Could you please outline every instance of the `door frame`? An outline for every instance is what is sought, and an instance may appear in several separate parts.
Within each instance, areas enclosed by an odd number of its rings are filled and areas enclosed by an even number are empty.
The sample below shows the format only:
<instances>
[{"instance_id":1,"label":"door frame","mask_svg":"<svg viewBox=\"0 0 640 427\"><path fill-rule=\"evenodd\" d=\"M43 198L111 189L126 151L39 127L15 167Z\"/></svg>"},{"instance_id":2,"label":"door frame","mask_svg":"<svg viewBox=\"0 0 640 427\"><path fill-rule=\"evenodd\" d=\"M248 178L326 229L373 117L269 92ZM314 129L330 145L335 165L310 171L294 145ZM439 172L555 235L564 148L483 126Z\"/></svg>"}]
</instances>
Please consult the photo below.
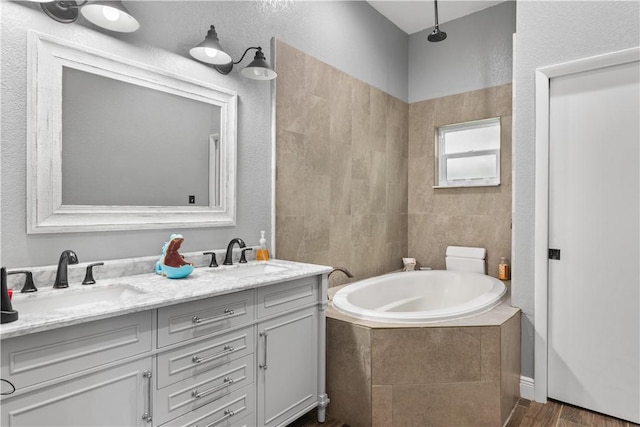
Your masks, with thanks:
<instances>
[{"instance_id":1,"label":"door frame","mask_svg":"<svg viewBox=\"0 0 640 427\"><path fill-rule=\"evenodd\" d=\"M535 72L535 186L534 241L534 328L535 332L534 345L534 397L536 402L546 402L548 393L548 264L549 232L549 164L550 80L555 78L617 65L640 61L640 46L632 48L538 68Z\"/></svg>"}]
</instances>

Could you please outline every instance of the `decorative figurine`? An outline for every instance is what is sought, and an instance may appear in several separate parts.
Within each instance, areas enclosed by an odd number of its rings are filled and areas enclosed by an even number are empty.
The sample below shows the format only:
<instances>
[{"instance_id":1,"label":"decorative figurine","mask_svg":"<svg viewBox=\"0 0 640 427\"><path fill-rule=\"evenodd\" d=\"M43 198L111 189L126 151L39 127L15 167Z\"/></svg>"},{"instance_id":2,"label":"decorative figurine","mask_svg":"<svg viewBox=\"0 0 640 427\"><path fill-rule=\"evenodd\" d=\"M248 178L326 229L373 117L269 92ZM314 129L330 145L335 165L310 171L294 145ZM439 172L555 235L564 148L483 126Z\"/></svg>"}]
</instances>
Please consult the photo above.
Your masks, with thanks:
<instances>
[{"instance_id":1,"label":"decorative figurine","mask_svg":"<svg viewBox=\"0 0 640 427\"><path fill-rule=\"evenodd\" d=\"M160 259L156 264L156 273L167 277L171 279L179 279L187 277L193 272L194 266L193 264L185 260L183 256L179 254L178 250L179 250L184 238L181 234L172 234L169 241L164 244L162 254Z\"/></svg>"}]
</instances>

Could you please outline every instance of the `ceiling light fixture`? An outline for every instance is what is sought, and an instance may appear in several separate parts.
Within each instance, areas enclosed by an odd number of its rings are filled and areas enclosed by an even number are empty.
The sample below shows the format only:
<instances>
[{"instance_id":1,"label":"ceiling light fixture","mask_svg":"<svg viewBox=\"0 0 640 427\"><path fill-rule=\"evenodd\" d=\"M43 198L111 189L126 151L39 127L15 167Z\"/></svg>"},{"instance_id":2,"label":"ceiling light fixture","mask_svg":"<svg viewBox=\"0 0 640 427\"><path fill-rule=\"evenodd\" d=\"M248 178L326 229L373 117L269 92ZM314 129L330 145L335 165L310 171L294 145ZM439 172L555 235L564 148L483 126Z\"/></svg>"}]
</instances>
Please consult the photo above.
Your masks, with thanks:
<instances>
[{"instance_id":1,"label":"ceiling light fixture","mask_svg":"<svg viewBox=\"0 0 640 427\"><path fill-rule=\"evenodd\" d=\"M140 27L139 23L119 0L109 1L95 1L90 3L85 0L82 4L78 4L75 0L48 1L34 0L40 2L42 10L50 17L55 20L62 23L71 23L77 21L80 12L89 21L98 26L112 31L121 32L134 32Z\"/></svg>"},{"instance_id":2,"label":"ceiling light fixture","mask_svg":"<svg viewBox=\"0 0 640 427\"><path fill-rule=\"evenodd\" d=\"M277 78L277 73L268 65L261 47L251 47L247 48L239 60L234 62L229 54L221 47L215 27L212 24L204 40L198 45L190 50L191 56L200 61L212 65L212 67L222 74L229 74L234 66L242 62L246 55L251 50L257 51L252 62L240 72L244 77L255 80L271 80Z\"/></svg>"}]
</instances>

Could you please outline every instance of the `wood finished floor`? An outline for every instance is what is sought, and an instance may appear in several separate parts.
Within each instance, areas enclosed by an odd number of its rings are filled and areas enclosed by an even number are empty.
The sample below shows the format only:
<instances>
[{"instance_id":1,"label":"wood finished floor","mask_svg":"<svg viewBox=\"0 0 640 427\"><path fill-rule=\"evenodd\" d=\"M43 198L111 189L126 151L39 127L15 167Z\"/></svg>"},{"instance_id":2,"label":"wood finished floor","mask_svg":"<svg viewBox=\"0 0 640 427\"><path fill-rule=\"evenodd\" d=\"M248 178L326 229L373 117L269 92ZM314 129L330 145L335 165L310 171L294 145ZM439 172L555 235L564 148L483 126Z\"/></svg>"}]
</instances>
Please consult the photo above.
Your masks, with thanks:
<instances>
[{"instance_id":1,"label":"wood finished floor","mask_svg":"<svg viewBox=\"0 0 640 427\"><path fill-rule=\"evenodd\" d=\"M524 399L520 399L505 427L640 427L640 425L624 421L563 403L552 401L542 404ZM292 423L287 427L350 427L341 421L332 419L328 414L325 423L317 423L315 411L311 411L304 416Z\"/></svg>"}]
</instances>

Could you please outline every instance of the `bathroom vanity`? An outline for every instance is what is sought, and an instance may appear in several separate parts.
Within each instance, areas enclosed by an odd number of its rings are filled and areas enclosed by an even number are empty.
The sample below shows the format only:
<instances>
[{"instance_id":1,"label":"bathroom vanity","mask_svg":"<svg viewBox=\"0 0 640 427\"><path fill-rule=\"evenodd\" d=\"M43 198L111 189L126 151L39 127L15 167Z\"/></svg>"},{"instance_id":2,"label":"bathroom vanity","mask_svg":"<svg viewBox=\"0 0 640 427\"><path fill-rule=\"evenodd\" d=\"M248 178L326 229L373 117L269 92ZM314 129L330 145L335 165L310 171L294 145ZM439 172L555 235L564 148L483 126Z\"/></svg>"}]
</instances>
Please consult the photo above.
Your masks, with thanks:
<instances>
[{"instance_id":1,"label":"bathroom vanity","mask_svg":"<svg viewBox=\"0 0 640 427\"><path fill-rule=\"evenodd\" d=\"M16 392L3 398L0 424L8 426L39 425L180 426L283 426L315 407L322 422L328 400L325 390L325 313L327 302L327 275L329 267L274 260L267 263L251 263L225 269L199 268L186 280L170 280L153 274L111 279L91 289L76 289L75 293L103 291L107 289L123 289L108 305L99 300L43 314L31 313L29 306L37 298L58 297L50 290L38 291L52 293L14 299L14 306L20 313L20 321L2 326L2 377L15 384Z\"/></svg>"}]
</instances>

